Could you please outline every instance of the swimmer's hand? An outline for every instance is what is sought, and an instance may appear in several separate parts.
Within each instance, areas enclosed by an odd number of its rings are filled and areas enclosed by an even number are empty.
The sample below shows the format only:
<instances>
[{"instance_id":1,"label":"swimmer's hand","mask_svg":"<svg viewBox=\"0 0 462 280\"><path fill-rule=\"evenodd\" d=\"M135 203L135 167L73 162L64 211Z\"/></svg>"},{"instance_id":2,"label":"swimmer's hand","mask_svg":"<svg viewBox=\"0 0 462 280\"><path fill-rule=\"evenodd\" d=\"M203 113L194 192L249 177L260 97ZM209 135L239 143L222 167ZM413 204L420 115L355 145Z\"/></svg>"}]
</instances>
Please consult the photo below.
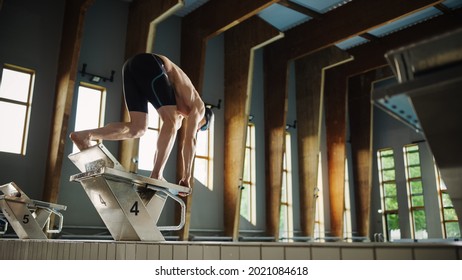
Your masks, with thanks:
<instances>
[{"instance_id":1,"label":"swimmer's hand","mask_svg":"<svg viewBox=\"0 0 462 280\"><path fill-rule=\"evenodd\" d=\"M191 189L189 193L181 192L178 193L179 195L183 197L187 197L188 195L192 194L192 189L189 183L189 181L183 179L181 180L180 180L178 184L181 186L183 186Z\"/></svg>"}]
</instances>

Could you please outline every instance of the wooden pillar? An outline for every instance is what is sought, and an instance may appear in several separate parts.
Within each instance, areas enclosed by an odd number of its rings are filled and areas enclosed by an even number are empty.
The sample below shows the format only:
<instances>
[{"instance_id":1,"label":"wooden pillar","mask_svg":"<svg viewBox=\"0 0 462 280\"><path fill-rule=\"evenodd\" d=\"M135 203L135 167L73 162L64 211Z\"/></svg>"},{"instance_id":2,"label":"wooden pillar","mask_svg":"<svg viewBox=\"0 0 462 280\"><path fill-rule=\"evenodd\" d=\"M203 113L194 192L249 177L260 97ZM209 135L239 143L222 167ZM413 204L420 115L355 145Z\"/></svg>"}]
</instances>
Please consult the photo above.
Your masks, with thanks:
<instances>
[{"instance_id":1,"label":"wooden pillar","mask_svg":"<svg viewBox=\"0 0 462 280\"><path fill-rule=\"evenodd\" d=\"M156 24L179 8L183 5L181 0L136 0L130 4L127 28L125 58L127 59L139 53L151 52L155 37ZM139 139L122 140L119 147L119 153L120 163L128 170L136 173L137 165L132 159L138 155ZM129 115L126 106L122 106L122 117L123 121L129 121Z\"/></svg>"},{"instance_id":2,"label":"wooden pillar","mask_svg":"<svg viewBox=\"0 0 462 280\"><path fill-rule=\"evenodd\" d=\"M350 60L350 55L334 46L309 55L295 61L296 87L297 132L298 136L299 166L300 204L300 218L302 235L305 236L313 237L316 208L316 193L318 174L318 164L320 148L321 123L323 111L323 97L322 82L324 78L324 68Z\"/></svg>"},{"instance_id":3,"label":"wooden pillar","mask_svg":"<svg viewBox=\"0 0 462 280\"><path fill-rule=\"evenodd\" d=\"M328 177L330 208L330 234L334 237L342 238L343 234L344 193L345 167L346 120L347 81L344 77L344 73L339 71L332 73L328 70L329 74L325 76L325 89L324 93L325 99L326 121L326 137L327 151Z\"/></svg>"},{"instance_id":4,"label":"wooden pillar","mask_svg":"<svg viewBox=\"0 0 462 280\"><path fill-rule=\"evenodd\" d=\"M74 89L78 66L85 15L87 10L95 0L67 0L65 6L63 27L58 66L56 88L56 94L54 104L53 121L50 134L49 151L46 166L45 183L44 192L42 198L46 202L57 203L59 195L59 185L64 155L64 148L68 135L68 122L71 111Z\"/></svg>"},{"instance_id":5,"label":"wooden pillar","mask_svg":"<svg viewBox=\"0 0 462 280\"><path fill-rule=\"evenodd\" d=\"M200 94L202 93L205 61L205 53L207 40L228 30L256 14L278 0L259 0L247 1L221 0L213 0L208 2L182 19L181 52L181 66L183 70L189 77ZM189 233L191 209L191 205L193 196L189 195L185 200L186 204L186 222L184 227L180 233L180 240L189 240ZM180 141L178 146L177 171L177 177L180 178L183 170L181 156L182 144ZM185 133L182 128L178 133L178 138L181 139Z\"/></svg>"},{"instance_id":6,"label":"wooden pillar","mask_svg":"<svg viewBox=\"0 0 462 280\"><path fill-rule=\"evenodd\" d=\"M264 50L264 88L265 92L264 101L265 129L265 153L266 203L265 207L266 211L266 234L277 239L279 235L280 203L281 199L283 156L284 148L286 120L288 101L287 91L288 77L288 59L284 57L284 53L277 53L272 48Z\"/></svg>"},{"instance_id":7,"label":"wooden pillar","mask_svg":"<svg viewBox=\"0 0 462 280\"><path fill-rule=\"evenodd\" d=\"M390 66L385 66L350 78L348 84L348 105L351 147L352 153L352 159L351 163L353 172L354 193L355 197L356 220L358 236L369 238L370 207L372 178L372 114L372 105L371 101L372 83L377 80L393 76Z\"/></svg>"},{"instance_id":8,"label":"wooden pillar","mask_svg":"<svg viewBox=\"0 0 462 280\"><path fill-rule=\"evenodd\" d=\"M243 172L247 126L248 122L251 98L251 84L253 73L253 53L255 48L259 48L268 42L281 37L282 33L258 17L253 17L229 30L225 34L225 105L224 109L225 117L224 174L224 216L225 236L233 236L233 240L237 241L239 232L240 208L240 192L238 187L243 176Z\"/></svg>"}]
</instances>

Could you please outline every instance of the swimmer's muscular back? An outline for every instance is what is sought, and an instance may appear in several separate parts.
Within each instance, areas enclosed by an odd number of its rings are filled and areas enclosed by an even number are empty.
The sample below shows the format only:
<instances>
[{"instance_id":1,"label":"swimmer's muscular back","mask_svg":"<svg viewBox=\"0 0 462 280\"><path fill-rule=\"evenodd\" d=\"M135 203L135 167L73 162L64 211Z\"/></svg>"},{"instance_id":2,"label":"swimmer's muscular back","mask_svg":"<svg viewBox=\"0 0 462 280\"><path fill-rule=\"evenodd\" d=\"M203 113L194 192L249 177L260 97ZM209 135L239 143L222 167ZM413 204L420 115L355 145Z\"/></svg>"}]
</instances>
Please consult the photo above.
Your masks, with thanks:
<instances>
[{"instance_id":1,"label":"swimmer's muscular back","mask_svg":"<svg viewBox=\"0 0 462 280\"><path fill-rule=\"evenodd\" d=\"M161 55L155 54L162 59L164 63L164 67L167 73L168 78L175 90L176 99L177 103L177 110L182 114L187 117L193 111L199 111L199 113L202 113L204 109L204 105L197 91L191 81L189 77L179 67L166 57Z\"/></svg>"}]
</instances>

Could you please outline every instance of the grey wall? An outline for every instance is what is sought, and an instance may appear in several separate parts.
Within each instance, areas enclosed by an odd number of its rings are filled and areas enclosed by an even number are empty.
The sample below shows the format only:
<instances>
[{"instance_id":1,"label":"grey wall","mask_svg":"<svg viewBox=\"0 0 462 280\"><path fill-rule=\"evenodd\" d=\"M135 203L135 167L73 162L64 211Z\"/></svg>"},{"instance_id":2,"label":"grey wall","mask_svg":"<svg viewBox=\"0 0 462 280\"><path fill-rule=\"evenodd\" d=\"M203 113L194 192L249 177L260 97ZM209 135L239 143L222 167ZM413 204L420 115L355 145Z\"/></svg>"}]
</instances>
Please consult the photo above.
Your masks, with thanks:
<instances>
[{"instance_id":1,"label":"grey wall","mask_svg":"<svg viewBox=\"0 0 462 280\"><path fill-rule=\"evenodd\" d=\"M64 8L64 1L45 0L41 1L29 0L5 0L0 11L0 67L7 63L31 69L36 72L32 103L26 154L25 156L0 152L0 185L13 181L33 199L38 199L42 197L51 122L53 108L56 77ZM0 139L8 136L8 131L0 131Z\"/></svg>"}]
</instances>

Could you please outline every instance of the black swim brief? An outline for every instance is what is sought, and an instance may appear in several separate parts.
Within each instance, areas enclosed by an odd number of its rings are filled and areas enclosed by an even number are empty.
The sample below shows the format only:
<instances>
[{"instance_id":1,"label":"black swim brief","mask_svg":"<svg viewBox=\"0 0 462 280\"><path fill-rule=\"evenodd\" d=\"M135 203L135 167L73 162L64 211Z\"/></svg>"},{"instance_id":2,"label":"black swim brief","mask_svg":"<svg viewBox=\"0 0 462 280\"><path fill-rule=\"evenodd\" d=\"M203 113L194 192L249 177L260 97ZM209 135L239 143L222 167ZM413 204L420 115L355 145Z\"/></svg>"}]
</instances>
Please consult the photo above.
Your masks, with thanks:
<instances>
[{"instance_id":1,"label":"black swim brief","mask_svg":"<svg viewBox=\"0 0 462 280\"><path fill-rule=\"evenodd\" d=\"M136 55L128 60L123 67L123 72L124 94L126 103L129 111L149 112L147 102L149 102L157 109L166 105L176 105L175 92L169 81L165 70L163 66L163 62L161 58L154 54L145 53Z\"/></svg>"}]
</instances>

